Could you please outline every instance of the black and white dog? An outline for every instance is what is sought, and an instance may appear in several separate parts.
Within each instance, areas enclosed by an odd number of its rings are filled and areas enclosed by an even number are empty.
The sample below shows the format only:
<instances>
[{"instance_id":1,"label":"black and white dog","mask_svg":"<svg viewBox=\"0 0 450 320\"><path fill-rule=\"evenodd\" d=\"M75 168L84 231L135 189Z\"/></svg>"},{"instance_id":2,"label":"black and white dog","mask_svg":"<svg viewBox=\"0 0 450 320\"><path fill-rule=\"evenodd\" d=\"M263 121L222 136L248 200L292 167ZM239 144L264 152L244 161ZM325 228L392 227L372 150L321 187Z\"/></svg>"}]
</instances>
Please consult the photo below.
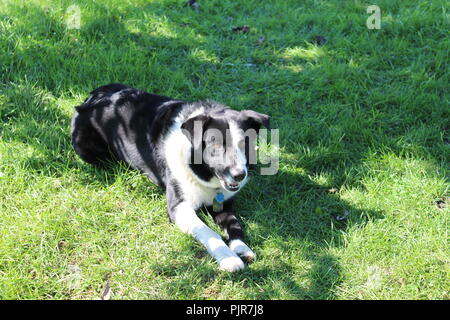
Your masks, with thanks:
<instances>
[{"instance_id":1,"label":"black and white dog","mask_svg":"<svg viewBox=\"0 0 450 320\"><path fill-rule=\"evenodd\" d=\"M79 156L88 163L99 164L109 160L122 160L132 168L140 170L152 181L166 190L167 204L169 217L183 232L191 234L202 243L219 264L221 269L228 271L236 271L244 268L244 261L248 262L255 258L255 254L243 241L243 232L240 224L234 214L233 205L233 196L247 183L248 173L249 157L255 146L256 135L247 134L247 132L258 132L261 126L269 128L269 116L249 110L237 111L212 101L188 102L152 94L120 84L110 84L94 90L81 106L77 106L72 121L72 143ZM225 231L229 240L227 245L222 238L197 217L196 211L204 205L214 219Z\"/></svg>"}]
</instances>

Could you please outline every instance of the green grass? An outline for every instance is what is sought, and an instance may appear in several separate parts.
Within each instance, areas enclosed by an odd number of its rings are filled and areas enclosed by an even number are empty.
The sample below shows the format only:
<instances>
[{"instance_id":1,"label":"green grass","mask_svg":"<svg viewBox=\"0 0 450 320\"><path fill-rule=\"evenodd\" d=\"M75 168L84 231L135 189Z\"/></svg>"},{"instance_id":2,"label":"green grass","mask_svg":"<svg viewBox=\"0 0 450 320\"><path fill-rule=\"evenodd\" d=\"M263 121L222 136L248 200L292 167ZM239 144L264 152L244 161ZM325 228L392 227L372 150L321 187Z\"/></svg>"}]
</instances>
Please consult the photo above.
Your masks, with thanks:
<instances>
[{"instance_id":1,"label":"green grass","mask_svg":"<svg viewBox=\"0 0 450 320\"><path fill-rule=\"evenodd\" d=\"M199 12L183 6L184 0L0 1L0 299L99 299L106 283L110 282L114 299L449 299L450 284L448 167L450 146L449 125L449 25L447 1L374 1L381 9L381 30L369 30L366 25L368 1L264 1L200 0ZM237 198L237 207L246 230L249 245L257 253L257 260L246 270L232 274L220 272L212 258L196 242L168 222L164 193L138 173L119 165L101 171L80 161L71 146L69 128L73 106L81 103L91 89L111 82L120 82L155 93L191 100L211 98L238 109L249 108L272 115L272 127L280 129L280 170L276 176L256 176ZM66 29L66 9L75 3L81 8L81 30ZM249 25L248 33L232 32L233 27ZM335 220L346 211L350 214L345 222ZM314 43L317 36L325 36L326 44Z\"/></svg>"}]
</instances>

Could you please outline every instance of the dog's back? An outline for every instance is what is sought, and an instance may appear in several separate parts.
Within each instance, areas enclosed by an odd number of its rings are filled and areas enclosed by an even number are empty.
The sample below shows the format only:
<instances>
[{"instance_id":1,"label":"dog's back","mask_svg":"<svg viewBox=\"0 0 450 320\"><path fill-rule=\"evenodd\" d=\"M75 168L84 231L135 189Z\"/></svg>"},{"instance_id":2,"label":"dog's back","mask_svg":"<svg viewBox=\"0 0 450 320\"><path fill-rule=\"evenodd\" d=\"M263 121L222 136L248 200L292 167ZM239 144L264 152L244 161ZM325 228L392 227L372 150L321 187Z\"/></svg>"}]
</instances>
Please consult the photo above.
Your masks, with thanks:
<instances>
[{"instance_id":1,"label":"dog's back","mask_svg":"<svg viewBox=\"0 0 450 320\"><path fill-rule=\"evenodd\" d=\"M99 165L110 160L122 160L135 169L141 170L153 181L159 185L164 185L161 178L160 167L155 164L155 150L158 137L166 126L164 116L168 112L164 109L172 109L178 101L166 97L148 93L122 84L110 84L94 90L82 105L75 107L76 111L72 120L72 143L77 154L85 161L95 165ZM150 131L150 135L145 134Z\"/></svg>"}]
</instances>

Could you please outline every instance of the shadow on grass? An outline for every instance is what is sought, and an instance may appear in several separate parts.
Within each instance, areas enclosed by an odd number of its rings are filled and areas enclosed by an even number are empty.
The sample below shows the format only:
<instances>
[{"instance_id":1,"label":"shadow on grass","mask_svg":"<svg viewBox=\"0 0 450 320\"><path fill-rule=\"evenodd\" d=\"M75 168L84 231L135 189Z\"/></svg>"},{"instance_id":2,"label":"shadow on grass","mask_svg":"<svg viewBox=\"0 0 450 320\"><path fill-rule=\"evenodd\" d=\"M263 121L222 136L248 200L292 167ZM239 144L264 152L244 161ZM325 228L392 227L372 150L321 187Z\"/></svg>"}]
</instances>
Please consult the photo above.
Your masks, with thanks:
<instances>
[{"instance_id":1,"label":"shadow on grass","mask_svg":"<svg viewBox=\"0 0 450 320\"><path fill-rule=\"evenodd\" d=\"M121 82L155 93L168 94L157 81L153 81L139 67L129 65L130 60L101 61L107 44L115 43L119 49L114 53L129 53L129 44L135 45L133 54L155 60L155 52L169 48L177 52L173 57L161 58L168 78L177 73L171 71L179 60L183 62L185 80L171 88L179 98L187 100L209 98L271 114L274 128L280 128L283 157L280 172L274 176L256 177L238 197L237 206L245 221L254 225L256 230L249 235L250 247L263 248L269 237L277 239L277 245L288 253L293 245L311 265L303 274L300 282L296 276L298 270L282 259L275 265L256 265L240 273L222 276L209 269L199 283L206 285L216 276L237 281L249 280L250 285L266 289L249 293L253 299L268 299L280 297L281 292L287 292L290 297L301 299L334 299L334 290L342 280L339 262L327 249L344 247L342 236L348 225L361 226L369 220L383 218L383 212L356 208L341 198L333 188L360 187L358 180L364 173L363 158L370 148L378 148L382 144L373 136L374 128L363 128L363 132L349 132L364 127L364 118L351 119L352 109L343 110L350 118L341 117L339 109L330 122L315 120L316 114L327 113L327 109L314 108L312 99L293 95L291 104L306 102L303 109L276 107L280 100L267 93L278 90L278 84L287 92L290 83L305 82L305 76L316 80L303 90L311 89L326 101L337 79L327 78L327 67L310 65L306 58L299 58L304 65L306 75L275 65L271 62L283 58L267 49L268 57L260 53L253 54L250 62L230 62L228 66L198 58L186 52L200 46L210 55L211 48L218 47L218 60L233 60L232 54L240 48L247 53L252 51L261 33L239 34L232 32L233 22L211 25L211 33L192 21L202 16L173 3L153 2L138 8L131 6L126 9L105 8L98 5L97 11L105 14L86 23L80 31L74 31L71 36L79 39L66 48L42 44L26 48L18 48L11 63L20 77L28 76L21 84L14 76L13 69L3 76L4 84L0 89L7 102L0 111L2 139L27 145L36 150L21 164L31 171L52 176L63 175L68 168L78 170L82 181L108 186L120 172L106 176L102 170L80 164L70 143L70 119L54 102L45 98L45 91L58 95L68 90L87 95L90 90L110 82ZM122 22L124 17L142 18L142 14L161 14L167 17L173 36L161 37L129 31ZM49 29L41 28L30 36L39 39L62 39L66 37L64 24L37 6L26 6ZM191 264L163 265L155 267L163 275L176 268L170 285L187 298L196 293L185 279L177 279L175 275L192 270ZM324 31L310 23L295 45L302 47L318 32ZM329 178L325 184L319 184L307 177L325 173ZM353 74L351 81L360 79L361 70L344 65L345 70ZM379 121L399 112L379 108ZM236 41L236 47L233 51L220 46L220 41ZM413 139L411 143L427 150L431 148L429 143ZM318 80L326 83L322 91L315 91L312 87ZM56 67L48 65L49 61L63 65L55 74L47 74ZM393 133L394 141L406 133L406 128ZM181 31L188 28L202 37L188 36ZM210 75L209 89L221 88L209 91L202 89L202 83L207 83ZM220 77L214 78L215 72L226 75L227 84ZM283 38L283 30L277 30L273 38ZM84 61L92 61L93 66L86 66L77 55L82 55ZM210 18L218 18L220 12L208 12ZM389 146L395 151L401 149L392 141ZM184 21L177 21L180 11L184 13ZM347 213L348 217L342 221L335 219ZM244 199L258 199L250 204ZM292 168L303 168L301 174ZM301 135L296 129L303 126ZM250 46L243 38L253 42ZM362 105L369 112L370 106ZM277 284L270 289L270 282ZM211 91L218 95L210 97ZM99 49L86 51L91 47Z\"/></svg>"}]
</instances>

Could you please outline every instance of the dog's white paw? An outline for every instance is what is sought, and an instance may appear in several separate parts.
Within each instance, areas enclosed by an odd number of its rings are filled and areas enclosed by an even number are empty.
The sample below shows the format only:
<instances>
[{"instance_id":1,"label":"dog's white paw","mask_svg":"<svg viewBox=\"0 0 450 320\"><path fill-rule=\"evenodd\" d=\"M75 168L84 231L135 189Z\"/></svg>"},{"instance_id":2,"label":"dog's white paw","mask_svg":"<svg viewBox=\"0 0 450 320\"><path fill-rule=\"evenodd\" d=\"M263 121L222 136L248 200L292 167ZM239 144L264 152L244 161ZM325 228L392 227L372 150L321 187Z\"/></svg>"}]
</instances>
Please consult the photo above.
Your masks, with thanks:
<instances>
[{"instance_id":1,"label":"dog's white paw","mask_svg":"<svg viewBox=\"0 0 450 320\"><path fill-rule=\"evenodd\" d=\"M240 258L236 256L231 256L223 259L219 262L220 269L224 271L233 272L238 271L244 269L245 265L243 261Z\"/></svg>"},{"instance_id":2,"label":"dog's white paw","mask_svg":"<svg viewBox=\"0 0 450 320\"><path fill-rule=\"evenodd\" d=\"M236 239L237 240L232 240L229 244L229 248L246 262L251 262L255 260L256 256L255 254L242 240Z\"/></svg>"}]
</instances>

